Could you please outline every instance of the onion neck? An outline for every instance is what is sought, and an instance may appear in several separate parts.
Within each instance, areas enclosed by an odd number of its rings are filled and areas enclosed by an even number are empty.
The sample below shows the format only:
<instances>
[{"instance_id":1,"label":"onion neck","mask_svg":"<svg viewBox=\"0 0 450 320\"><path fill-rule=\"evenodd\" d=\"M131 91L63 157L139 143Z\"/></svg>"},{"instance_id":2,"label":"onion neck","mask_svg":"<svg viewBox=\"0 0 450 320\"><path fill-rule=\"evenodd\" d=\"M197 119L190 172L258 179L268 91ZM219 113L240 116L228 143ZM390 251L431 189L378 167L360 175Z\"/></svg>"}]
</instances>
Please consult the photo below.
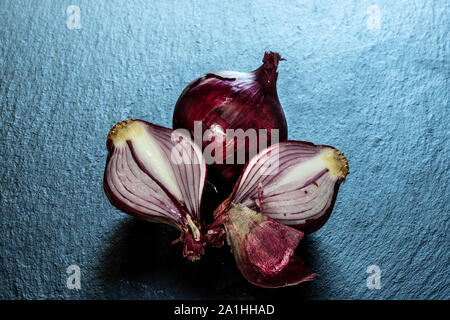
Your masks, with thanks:
<instances>
[{"instance_id":1,"label":"onion neck","mask_svg":"<svg viewBox=\"0 0 450 320\"><path fill-rule=\"evenodd\" d=\"M265 52L263 60L263 64L257 69L253 71L256 77L256 81L261 84L262 87L267 91L276 94L276 85L278 74L277 69L279 61L285 60L279 54L275 52L269 51L271 52Z\"/></svg>"}]
</instances>

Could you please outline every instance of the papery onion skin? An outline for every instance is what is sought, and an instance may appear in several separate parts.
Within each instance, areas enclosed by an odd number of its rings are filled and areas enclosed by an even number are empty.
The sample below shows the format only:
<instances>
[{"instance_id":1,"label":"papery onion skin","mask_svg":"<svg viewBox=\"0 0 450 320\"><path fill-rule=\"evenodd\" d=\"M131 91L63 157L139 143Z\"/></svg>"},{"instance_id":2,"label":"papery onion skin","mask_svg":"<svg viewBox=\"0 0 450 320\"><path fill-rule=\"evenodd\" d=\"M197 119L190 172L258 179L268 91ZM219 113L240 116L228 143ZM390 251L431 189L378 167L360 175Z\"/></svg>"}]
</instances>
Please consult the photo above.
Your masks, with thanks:
<instances>
[{"instance_id":1,"label":"papery onion skin","mask_svg":"<svg viewBox=\"0 0 450 320\"><path fill-rule=\"evenodd\" d=\"M288 140L272 146L262 151L247 163L231 194L214 212L214 222L209 225L206 237L209 244L216 247L222 247L224 240L224 232L222 226L228 211L234 204L241 204L268 216L277 221L306 233L314 232L324 225L329 218L334 206L340 185L345 179L348 173L348 161L343 154L333 147L325 145L316 145L309 142ZM275 171L275 175L268 175L256 174L262 172L264 165L270 164L270 158L278 159L277 167L268 167L266 173ZM295 176L289 177L289 171L297 168L296 174L300 177ZM283 184L283 178L288 178L289 184ZM301 201L304 197L307 201L302 206ZM284 199L275 201L276 197ZM325 204L319 200L325 200Z\"/></svg>"},{"instance_id":2,"label":"papery onion skin","mask_svg":"<svg viewBox=\"0 0 450 320\"><path fill-rule=\"evenodd\" d=\"M266 288L275 288L294 285L298 284L302 282L313 280L318 276L304 265L303 261L298 257L294 255L294 251L297 246L303 237L303 233L273 220L242 205L233 205L228 212L224 224L226 232L227 241L231 248L235 258L236 263L241 272L248 281L255 285Z\"/></svg>"},{"instance_id":3,"label":"papery onion skin","mask_svg":"<svg viewBox=\"0 0 450 320\"><path fill-rule=\"evenodd\" d=\"M278 129L278 140L287 140L287 124L284 113L278 98L276 87L278 61L283 60L278 53L266 52L263 61L263 65L252 72L244 73L245 72L224 71L209 73L202 77L191 82L183 91L176 104L173 116L173 129L183 128L188 130L194 137L194 121L202 121L202 138L205 131L219 126L224 132L228 129L241 129L245 131L249 129L267 129L267 147L272 143L271 130ZM223 164L216 163L209 166L208 179L222 188L227 192L231 191L243 168L245 163L240 164L236 163L236 154L243 146L227 145L222 158ZM245 142L245 154L256 154L259 150L258 141ZM235 164L226 164L226 151L234 153ZM202 140L202 147L205 148L211 141Z\"/></svg>"},{"instance_id":4,"label":"papery onion skin","mask_svg":"<svg viewBox=\"0 0 450 320\"><path fill-rule=\"evenodd\" d=\"M206 166L200 148L187 136L174 131L142 120L130 119L117 124L110 130L106 144L108 151L103 183L105 193L112 204L123 212L145 220L169 224L181 231L181 236L176 242L180 241L184 242L183 255L193 261L199 259L204 250L203 221L200 215L200 204L206 179ZM180 158L180 156L189 157L191 158ZM189 159L193 162L184 161Z\"/></svg>"}]
</instances>

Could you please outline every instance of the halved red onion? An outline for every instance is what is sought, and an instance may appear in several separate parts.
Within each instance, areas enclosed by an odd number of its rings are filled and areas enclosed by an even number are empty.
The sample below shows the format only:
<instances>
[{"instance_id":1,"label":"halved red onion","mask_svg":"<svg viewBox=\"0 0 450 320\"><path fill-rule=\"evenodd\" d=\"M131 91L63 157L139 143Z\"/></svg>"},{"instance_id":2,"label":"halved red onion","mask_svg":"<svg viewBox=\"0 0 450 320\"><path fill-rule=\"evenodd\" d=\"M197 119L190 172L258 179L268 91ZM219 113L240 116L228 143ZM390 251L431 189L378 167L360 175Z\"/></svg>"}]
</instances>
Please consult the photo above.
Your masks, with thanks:
<instances>
[{"instance_id":1,"label":"halved red onion","mask_svg":"<svg viewBox=\"0 0 450 320\"><path fill-rule=\"evenodd\" d=\"M298 229L305 232L312 232L317 230L328 220L334 205L340 184L344 181L348 172L348 162L344 155L333 147L322 145L315 145L309 142L297 141L286 141L273 146L261 152L249 162L242 175L232 201L254 209L284 224Z\"/></svg>"},{"instance_id":2,"label":"halved red onion","mask_svg":"<svg viewBox=\"0 0 450 320\"><path fill-rule=\"evenodd\" d=\"M200 212L200 205L206 178L206 165L201 150L186 133L158 126L142 120L126 120L115 125L109 132L107 142L108 155L103 182L106 195L112 204L124 212L149 221L167 223L177 228L182 232L179 240L185 243L183 254L191 260L197 260L203 252L204 245Z\"/></svg>"},{"instance_id":3,"label":"halved red onion","mask_svg":"<svg viewBox=\"0 0 450 320\"><path fill-rule=\"evenodd\" d=\"M326 222L330 215L334 205L339 187L348 173L348 161L342 153L333 147L324 145L315 145L309 142L297 141L285 141L270 147L260 152L248 162L231 196L225 203L241 204L264 214L284 224L306 232L312 232L317 230ZM221 210L226 211L225 206L223 204ZM220 214L216 211L215 215Z\"/></svg>"}]
</instances>

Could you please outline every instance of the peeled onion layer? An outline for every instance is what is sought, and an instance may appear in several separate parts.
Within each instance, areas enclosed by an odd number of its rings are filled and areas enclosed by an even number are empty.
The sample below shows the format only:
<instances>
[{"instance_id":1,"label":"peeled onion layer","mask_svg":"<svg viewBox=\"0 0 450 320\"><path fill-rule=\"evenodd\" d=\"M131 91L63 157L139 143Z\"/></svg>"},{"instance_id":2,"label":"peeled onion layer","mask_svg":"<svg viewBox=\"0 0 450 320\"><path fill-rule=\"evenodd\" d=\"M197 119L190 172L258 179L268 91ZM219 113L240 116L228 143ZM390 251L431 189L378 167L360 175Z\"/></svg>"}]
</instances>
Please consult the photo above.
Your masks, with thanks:
<instances>
[{"instance_id":1,"label":"peeled onion layer","mask_svg":"<svg viewBox=\"0 0 450 320\"><path fill-rule=\"evenodd\" d=\"M224 224L228 242L234 255L236 263L241 272L249 282L260 287L273 288L295 285L307 281L313 280L317 275L304 265L303 261L298 257L294 255L294 251L297 246L303 237L303 233L295 229L286 226L270 218L248 208L242 205L233 205L231 209L227 212L228 217Z\"/></svg>"},{"instance_id":2,"label":"peeled onion layer","mask_svg":"<svg viewBox=\"0 0 450 320\"><path fill-rule=\"evenodd\" d=\"M202 195L206 179L206 165L201 150L188 135L141 120L127 120L117 124L109 131L107 142L108 155L104 177L104 190L111 203L124 212L149 221L166 223L178 228L182 233L179 239L185 243L183 254L191 260L197 260L203 252L202 220L200 214L200 207Z\"/></svg>"}]
</instances>

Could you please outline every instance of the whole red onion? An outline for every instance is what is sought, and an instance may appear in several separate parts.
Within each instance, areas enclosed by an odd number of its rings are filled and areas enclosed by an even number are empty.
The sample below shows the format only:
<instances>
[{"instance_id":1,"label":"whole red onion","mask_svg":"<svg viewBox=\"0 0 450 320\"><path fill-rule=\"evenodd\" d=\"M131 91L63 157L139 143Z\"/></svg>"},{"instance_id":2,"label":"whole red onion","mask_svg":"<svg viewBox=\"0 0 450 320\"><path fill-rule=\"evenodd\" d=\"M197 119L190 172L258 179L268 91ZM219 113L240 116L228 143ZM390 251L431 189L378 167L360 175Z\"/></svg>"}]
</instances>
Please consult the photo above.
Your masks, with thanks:
<instances>
[{"instance_id":1,"label":"whole red onion","mask_svg":"<svg viewBox=\"0 0 450 320\"><path fill-rule=\"evenodd\" d=\"M173 129L181 128L186 129L193 135L195 141L203 146L204 151L209 144L223 143L223 153L213 155L215 162L209 165L208 179L221 189L228 192L236 182L246 162L259 151L272 144L287 139L287 125L284 113L278 98L276 87L278 62L283 60L277 52L266 52L263 59L263 65L251 72L221 71L207 74L189 84L182 93L176 104L173 117ZM257 139L248 136L240 143L234 139L229 143L225 143L222 139L228 129L240 129L247 133L249 129L256 130ZM245 161L237 161L243 153L246 157ZM195 131L195 124L200 125ZM259 129L266 129L265 133ZM278 132L273 130L278 128Z\"/></svg>"}]
</instances>

